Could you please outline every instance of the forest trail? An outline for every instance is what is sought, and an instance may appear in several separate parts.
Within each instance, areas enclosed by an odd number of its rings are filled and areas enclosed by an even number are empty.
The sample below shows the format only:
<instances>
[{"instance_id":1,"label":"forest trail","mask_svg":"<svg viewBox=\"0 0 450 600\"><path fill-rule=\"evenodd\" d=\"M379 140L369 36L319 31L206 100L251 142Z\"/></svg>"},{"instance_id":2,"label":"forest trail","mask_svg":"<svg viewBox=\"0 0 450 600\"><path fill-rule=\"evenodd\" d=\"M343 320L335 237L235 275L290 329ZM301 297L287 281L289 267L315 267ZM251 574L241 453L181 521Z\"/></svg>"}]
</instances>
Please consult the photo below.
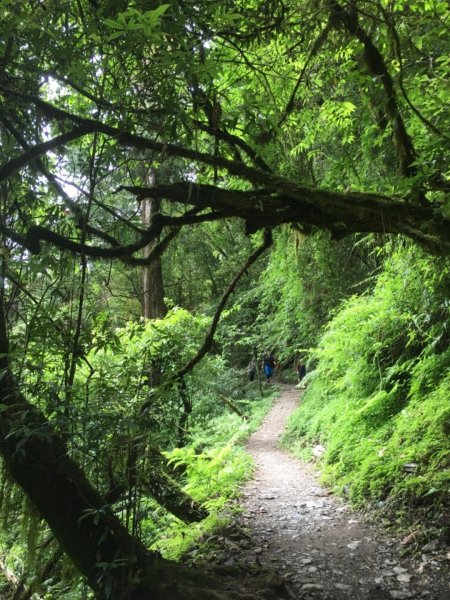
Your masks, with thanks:
<instances>
[{"instance_id":1,"label":"forest trail","mask_svg":"<svg viewBox=\"0 0 450 600\"><path fill-rule=\"evenodd\" d=\"M277 447L287 419L297 405L299 393L295 387L286 385L261 427L248 441L247 447L254 459L256 467L254 478L244 487L241 499L242 513L238 523L247 535L234 543L227 539L227 545L231 543L229 564L237 562L263 566L276 571L288 581L291 597L300 600L376 600L407 599L450 600L450 591L448 575L448 558L437 552L410 558L400 558L401 542L387 537L363 521L363 516L353 511L341 500L330 495L317 481L310 468Z\"/></svg>"}]
</instances>

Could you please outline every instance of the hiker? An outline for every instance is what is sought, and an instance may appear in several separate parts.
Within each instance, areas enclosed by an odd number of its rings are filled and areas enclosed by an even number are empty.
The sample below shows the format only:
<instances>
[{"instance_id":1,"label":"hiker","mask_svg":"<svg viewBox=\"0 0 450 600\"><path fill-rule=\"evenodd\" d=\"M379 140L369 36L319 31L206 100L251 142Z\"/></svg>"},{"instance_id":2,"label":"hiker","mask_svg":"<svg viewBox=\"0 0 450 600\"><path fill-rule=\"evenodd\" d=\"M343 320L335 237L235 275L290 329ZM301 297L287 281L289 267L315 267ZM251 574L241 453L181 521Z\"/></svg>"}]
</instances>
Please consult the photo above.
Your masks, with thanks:
<instances>
[{"instance_id":1,"label":"hiker","mask_svg":"<svg viewBox=\"0 0 450 600\"><path fill-rule=\"evenodd\" d=\"M300 383L305 376L306 374L306 368L303 362L299 359L297 363L296 368L298 383Z\"/></svg>"},{"instance_id":2,"label":"hiker","mask_svg":"<svg viewBox=\"0 0 450 600\"><path fill-rule=\"evenodd\" d=\"M274 357L272 353L267 349L263 357L262 366L266 379L266 383L270 383L270 380L273 375L274 370L276 366L276 362Z\"/></svg>"},{"instance_id":3,"label":"hiker","mask_svg":"<svg viewBox=\"0 0 450 600\"><path fill-rule=\"evenodd\" d=\"M256 374L257 370L257 366L256 365L255 360L252 359L248 365L247 369L249 380L250 381L254 381Z\"/></svg>"}]
</instances>

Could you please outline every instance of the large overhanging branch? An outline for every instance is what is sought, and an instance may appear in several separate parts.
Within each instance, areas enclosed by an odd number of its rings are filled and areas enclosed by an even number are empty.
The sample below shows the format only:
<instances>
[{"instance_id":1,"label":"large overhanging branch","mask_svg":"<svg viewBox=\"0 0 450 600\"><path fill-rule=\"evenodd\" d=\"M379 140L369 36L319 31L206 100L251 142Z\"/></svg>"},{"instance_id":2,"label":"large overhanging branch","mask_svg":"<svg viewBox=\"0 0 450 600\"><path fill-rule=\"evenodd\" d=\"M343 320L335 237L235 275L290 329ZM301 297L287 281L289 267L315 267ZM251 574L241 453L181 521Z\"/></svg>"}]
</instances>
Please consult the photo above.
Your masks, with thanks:
<instances>
[{"instance_id":1,"label":"large overhanging branch","mask_svg":"<svg viewBox=\"0 0 450 600\"><path fill-rule=\"evenodd\" d=\"M249 234L261 228L273 227L285 223L297 223L309 228L314 227L328 230L337 238L360 232L388 233L403 234L413 239L436 253L450 253L450 221L432 207L413 205L398 199L376 194L351 192L345 193L322 190L291 184L287 185L283 182L274 188L246 191L224 189L214 186L189 182L180 182L169 185L163 185L152 188L128 187L122 188L139 197L152 197L195 206L202 209L210 208L225 216L242 218L246 223Z\"/></svg>"},{"instance_id":2,"label":"large overhanging branch","mask_svg":"<svg viewBox=\"0 0 450 600\"><path fill-rule=\"evenodd\" d=\"M450 253L450 220L442 215L435 207L414 205L401 200L377 194L351 192L343 193L300 186L278 179L278 185L255 190L245 191L189 182L180 182L152 187L123 186L118 190L125 190L139 198L157 198L191 206L195 208L178 217L157 214L150 225L134 243L123 246L95 246L79 243L43 227L37 226L30 228L24 237L0 224L2 233L34 254L41 252L41 241L45 241L60 249L97 258L116 258L134 265L143 264L144 259L132 256L159 236L164 227L175 227L234 217L244 219L248 234L263 228L270 228L285 223L301 224L307 232L313 227L329 230L336 239L353 233L364 232L404 234L436 253ZM168 245L164 242L158 252L162 251ZM268 178L273 182L275 178L268 174ZM199 210L208 210L202 214L197 214Z\"/></svg>"},{"instance_id":3,"label":"large overhanging branch","mask_svg":"<svg viewBox=\"0 0 450 600\"><path fill-rule=\"evenodd\" d=\"M43 227L37 226L31 228L24 237L1 225L0 230L11 239L34 254L41 251L41 242L45 241L60 249L96 258L120 259L134 266L145 264L161 254L172 237L164 238L155 255L144 259L132 256L159 236L164 227L178 228L187 225L229 218L239 218L245 221L247 233L252 233L263 228L270 228L287 223L301 224L306 232L314 228L329 230L336 239L355 233L363 232L404 234L434 253L450 254L450 221L432 207L413 205L400 200L376 194L351 192L345 193L320 190L291 184L285 191L277 191L272 188L247 191L220 188L216 186L186 182L151 187L122 186L120 190L126 190L139 198L158 198L194 207L183 215L176 217L159 214L155 215L149 228L142 232L141 238L131 244L120 246L95 246L79 243Z\"/></svg>"},{"instance_id":4,"label":"large overhanging branch","mask_svg":"<svg viewBox=\"0 0 450 600\"><path fill-rule=\"evenodd\" d=\"M248 232L285 223L302 224L306 231L313 227L330 230L336 238L357 232L399 233L408 236L434 252L450 253L450 220L444 217L437 207L417 205L412 197L409 202L373 193L341 193L298 185L277 175L240 162L186 148L149 139L94 120L80 117L58 108L38 98L0 86L1 91L33 103L49 118L64 121L71 121L76 127L68 133L34 147L0 167L0 181L53 147L92 132L103 133L122 145L151 150L226 169L229 173L263 188L249 191L229 190L213 186L183 182L152 188L122 187L138 197L162 198L200 208L212 208L211 214L194 216L192 221L181 218L180 222L167 223L167 217L160 216L160 221L155 221L152 225L158 235L164 225L176 226L195 222L232 217L239 217L245 220ZM30 229L26 240L12 232L12 238L32 251L40 251L39 240L46 240L58 247L79 253L80 245L40 227ZM142 248L153 238L148 231L142 239L126 247L83 246L81 250L87 255L108 258L126 258Z\"/></svg>"},{"instance_id":5,"label":"large overhanging branch","mask_svg":"<svg viewBox=\"0 0 450 600\"><path fill-rule=\"evenodd\" d=\"M140 266L147 265L161 255L166 250L169 243L175 236L183 225L190 225L204 222L225 219L227 215L218 211L198 215L199 209L195 207L176 217L158 214L153 217L152 222L148 228L142 231L141 237L133 243L125 245L119 245L113 239L110 246L95 246L78 242L42 226L34 226L30 228L25 236L21 235L0 223L0 232L13 241L33 254L39 254L41 250L41 242L47 242L59 249L94 258L113 259L118 259L132 266ZM133 255L158 238L164 227L172 228L161 241L152 250L149 255L144 258L134 257Z\"/></svg>"}]
</instances>

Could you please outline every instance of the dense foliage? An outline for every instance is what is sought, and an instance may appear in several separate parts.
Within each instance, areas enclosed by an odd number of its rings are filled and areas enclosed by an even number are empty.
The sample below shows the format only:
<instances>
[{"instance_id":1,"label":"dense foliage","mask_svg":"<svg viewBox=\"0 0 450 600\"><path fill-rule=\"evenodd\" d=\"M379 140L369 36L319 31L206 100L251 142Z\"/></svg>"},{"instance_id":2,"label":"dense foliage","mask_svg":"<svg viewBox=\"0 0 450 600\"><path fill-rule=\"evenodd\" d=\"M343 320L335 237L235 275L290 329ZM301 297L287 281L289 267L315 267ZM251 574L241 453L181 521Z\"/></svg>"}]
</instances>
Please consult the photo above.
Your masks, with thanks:
<instances>
[{"instance_id":1,"label":"dense foliage","mask_svg":"<svg viewBox=\"0 0 450 600\"><path fill-rule=\"evenodd\" d=\"M442 498L445 479L445 414L438 408L444 395L447 348L447 259L424 257L417 248L441 257L450 253L448 98L449 8L446 1L261 0L237 1L50 0L15 2L0 0L0 450L4 470L2 498L4 515L26 515L31 565L36 544L43 548L42 561L23 582L44 581L54 569L60 587L65 553L100 600L153 598L196 600L213 584L201 570L189 570L156 554L164 535L148 516L163 507L195 521L205 509L182 489L194 463L212 479L212 468L229 449L205 450L200 435L228 410L222 398L243 399L239 389L247 362L270 346L285 365L308 355L318 369L306 401L308 432L326 442L329 480L350 476L345 464L360 464L364 477L348 487L355 498L399 495L402 487L414 498ZM359 435L374 452L384 452L391 476L371 477L373 492L363 487L374 464L331 437L332 405L343 402L355 407L340 430ZM424 445L417 452L417 472L401 481L399 462L387 438L390 431L401 447L407 422L417 423L420 402ZM8 554L16 572L26 572L22 545ZM17 530L5 516L5 549ZM208 506L215 500L202 491L197 500ZM80 596L79 580L63 592ZM388 233L400 236L394 246L385 247ZM4 569L11 589L20 584ZM216 582L219 597L231 596ZM179 469L166 464L170 455Z\"/></svg>"},{"instance_id":2,"label":"dense foliage","mask_svg":"<svg viewBox=\"0 0 450 600\"><path fill-rule=\"evenodd\" d=\"M309 383L301 406L291 420L285 442L297 451L308 455L316 444L326 449L323 459L325 481L347 495L360 506L368 502L381 503L395 511L402 523L417 521L417 509L424 508L428 511L420 520L423 526L441 526L448 522L450 474L450 415L448 401L450 366L449 340L450 317L448 293L450 272L448 262L425 257L414 248L401 246L392 250L373 291L350 298L330 322L313 357L318 366L308 377Z\"/></svg>"},{"instance_id":3,"label":"dense foliage","mask_svg":"<svg viewBox=\"0 0 450 600\"><path fill-rule=\"evenodd\" d=\"M68 415L58 403L57 388L63 374L57 367L63 363L52 347L47 351L41 346L39 370L24 368L23 384L34 401L43 405L53 425L64 433L70 430L70 450L130 529L151 548L170 558L178 558L187 552L198 538L226 521L224 508L237 491L240 483L251 474L252 465L240 442L260 423L273 397L256 384L248 385L243 370L231 370L220 355L208 356L186 383L186 392L192 410L183 425L190 430L181 432L181 447L179 424L184 408L177 386L155 387L155 377L169 378L198 344L205 327L205 318L194 317L182 309L172 309L164 320L129 322L126 327L113 329L101 314L92 332L92 348L76 372ZM23 585L23 594L40 593L50 600L90 597L85 583L64 560L50 532L31 505L3 472L0 502L3 530L0 540L3 573L13 577L4 585L2 595L9 597ZM170 502L171 489L155 490L155 481L162 481L163 485L180 486L193 506L203 506L207 511L201 521L185 522ZM230 409L230 405L245 415L245 419ZM108 566L105 564L104 581L108 582Z\"/></svg>"}]
</instances>

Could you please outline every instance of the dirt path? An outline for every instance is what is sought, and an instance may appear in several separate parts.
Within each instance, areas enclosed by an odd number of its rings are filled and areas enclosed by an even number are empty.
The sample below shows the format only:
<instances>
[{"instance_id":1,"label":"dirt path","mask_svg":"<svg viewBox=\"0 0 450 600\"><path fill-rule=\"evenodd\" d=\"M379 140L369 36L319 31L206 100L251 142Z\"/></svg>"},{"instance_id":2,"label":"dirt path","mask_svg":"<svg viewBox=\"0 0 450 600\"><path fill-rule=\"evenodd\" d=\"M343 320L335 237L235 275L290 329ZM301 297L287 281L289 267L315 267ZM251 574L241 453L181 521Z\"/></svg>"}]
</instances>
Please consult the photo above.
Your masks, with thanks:
<instances>
[{"instance_id":1,"label":"dirt path","mask_svg":"<svg viewBox=\"0 0 450 600\"><path fill-rule=\"evenodd\" d=\"M284 430L287 417L293 412L298 401L298 390L285 385L283 393L268 415L259 431L252 435L247 448L254 458L256 466L255 477L244 488L242 498L243 513L238 520L248 536L236 542L232 562L260 564L278 572L288 580L292 597L304 600L381 600L406 598L436 600L450 600L450 591L448 575L449 558L442 550L408 559L400 559L401 543L389 539L361 520L361 515L351 511L342 501L331 496L320 486L308 467L278 448L278 441Z\"/></svg>"}]
</instances>

